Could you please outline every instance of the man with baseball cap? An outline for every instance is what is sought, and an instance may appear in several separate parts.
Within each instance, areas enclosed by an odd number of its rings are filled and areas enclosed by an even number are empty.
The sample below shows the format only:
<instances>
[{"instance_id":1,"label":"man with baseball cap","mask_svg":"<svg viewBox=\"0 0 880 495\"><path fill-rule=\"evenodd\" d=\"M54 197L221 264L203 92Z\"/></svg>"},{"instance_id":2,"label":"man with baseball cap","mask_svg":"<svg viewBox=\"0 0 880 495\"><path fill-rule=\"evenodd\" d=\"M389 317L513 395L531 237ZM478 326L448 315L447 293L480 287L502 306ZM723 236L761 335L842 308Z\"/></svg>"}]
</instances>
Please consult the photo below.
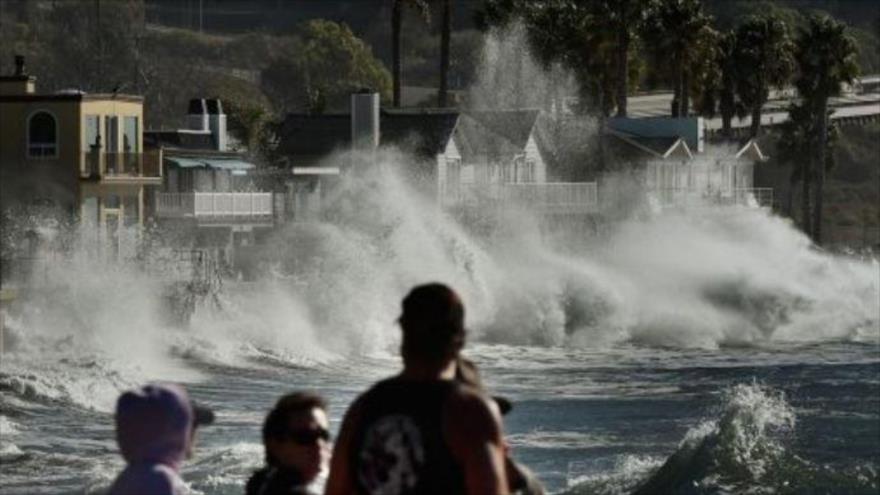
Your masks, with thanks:
<instances>
[{"instance_id":1,"label":"man with baseball cap","mask_svg":"<svg viewBox=\"0 0 880 495\"><path fill-rule=\"evenodd\" d=\"M214 415L211 410L192 403L183 387L171 384L150 384L137 389L124 392L117 401L115 416L117 442L127 465L111 486L108 495L178 495L187 493L187 489L179 475L180 468L184 460L192 455L196 427L213 423Z\"/></svg>"},{"instance_id":2,"label":"man with baseball cap","mask_svg":"<svg viewBox=\"0 0 880 495\"><path fill-rule=\"evenodd\" d=\"M359 397L346 413L332 459L326 493L330 495L416 495L445 494L499 495L508 493L501 418L497 406L480 390L455 379L458 358L465 341L464 307L458 295L446 285L434 283L416 287L404 298L399 321L402 331L403 372L378 383Z\"/></svg>"}]
</instances>

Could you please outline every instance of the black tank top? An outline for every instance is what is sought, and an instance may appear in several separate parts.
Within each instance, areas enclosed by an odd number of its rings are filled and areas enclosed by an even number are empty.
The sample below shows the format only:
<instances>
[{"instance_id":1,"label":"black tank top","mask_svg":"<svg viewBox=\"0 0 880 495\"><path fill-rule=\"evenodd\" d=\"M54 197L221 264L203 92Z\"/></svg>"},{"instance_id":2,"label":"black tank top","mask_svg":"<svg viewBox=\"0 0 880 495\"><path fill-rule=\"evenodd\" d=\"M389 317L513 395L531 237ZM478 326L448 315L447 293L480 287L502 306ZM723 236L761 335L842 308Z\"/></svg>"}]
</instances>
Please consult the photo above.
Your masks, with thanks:
<instances>
[{"instance_id":1,"label":"black tank top","mask_svg":"<svg viewBox=\"0 0 880 495\"><path fill-rule=\"evenodd\" d=\"M411 495L434 494L452 495L465 493L463 470L453 458L443 434L443 410L448 397L460 385L451 381L417 382L393 378L378 383L364 395L359 425L354 435L351 464L355 482L362 492L368 495Z\"/></svg>"}]
</instances>

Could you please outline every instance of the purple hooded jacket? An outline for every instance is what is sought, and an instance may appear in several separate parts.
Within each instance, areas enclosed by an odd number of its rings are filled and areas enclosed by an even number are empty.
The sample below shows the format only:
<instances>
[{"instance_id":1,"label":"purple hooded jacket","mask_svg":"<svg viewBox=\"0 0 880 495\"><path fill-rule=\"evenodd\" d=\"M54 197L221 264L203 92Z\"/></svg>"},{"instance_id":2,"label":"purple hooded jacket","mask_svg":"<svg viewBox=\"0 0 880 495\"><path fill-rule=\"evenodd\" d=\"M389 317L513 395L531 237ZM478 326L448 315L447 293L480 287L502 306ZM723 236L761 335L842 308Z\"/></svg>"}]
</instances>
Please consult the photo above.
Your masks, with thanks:
<instances>
[{"instance_id":1,"label":"purple hooded jacket","mask_svg":"<svg viewBox=\"0 0 880 495\"><path fill-rule=\"evenodd\" d=\"M190 447L195 420L193 407L185 390L180 386L165 384L154 384L123 393L118 400L115 414L117 442L127 465L114 482L106 495L184 495L188 490L178 473Z\"/></svg>"}]
</instances>

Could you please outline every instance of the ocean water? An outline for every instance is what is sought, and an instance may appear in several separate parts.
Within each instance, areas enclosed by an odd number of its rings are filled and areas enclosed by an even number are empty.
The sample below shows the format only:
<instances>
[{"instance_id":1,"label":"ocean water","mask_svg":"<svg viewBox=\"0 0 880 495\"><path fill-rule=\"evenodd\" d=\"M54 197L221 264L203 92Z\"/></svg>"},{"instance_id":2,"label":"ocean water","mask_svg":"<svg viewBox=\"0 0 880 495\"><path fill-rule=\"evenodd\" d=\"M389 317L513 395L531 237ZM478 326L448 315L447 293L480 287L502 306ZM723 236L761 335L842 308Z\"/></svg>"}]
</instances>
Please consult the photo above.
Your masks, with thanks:
<instances>
[{"instance_id":1,"label":"ocean water","mask_svg":"<svg viewBox=\"0 0 880 495\"><path fill-rule=\"evenodd\" d=\"M184 478L203 494L241 493L248 474L262 463L259 429L265 413L281 394L298 389L318 390L329 398L333 428L358 392L399 369L397 316L401 297L415 284L438 279L458 289L468 309L469 341L465 354L477 362L492 391L511 398L515 408L505 419L506 435L516 458L528 465L553 493L878 493L880 480L880 265L876 259L828 253L815 248L787 222L758 209L705 207L685 212L641 212L632 219L585 234L570 225L551 225L518 208L463 219L435 209L388 170L378 180L347 184L334 199L331 222L293 225L277 233L256 257L262 275L253 281L228 280L198 304L188 326L167 325L162 302L169 278L135 263L98 261L89 249L76 249L39 270L53 284L8 318L7 348L0 360L0 491L5 494L101 493L123 466L114 442L111 411L119 391L151 380L184 382L195 398L216 408L218 422L200 433L196 455L184 468ZM391 153L380 159L392 164L401 158Z\"/></svg>"}]
</instances>

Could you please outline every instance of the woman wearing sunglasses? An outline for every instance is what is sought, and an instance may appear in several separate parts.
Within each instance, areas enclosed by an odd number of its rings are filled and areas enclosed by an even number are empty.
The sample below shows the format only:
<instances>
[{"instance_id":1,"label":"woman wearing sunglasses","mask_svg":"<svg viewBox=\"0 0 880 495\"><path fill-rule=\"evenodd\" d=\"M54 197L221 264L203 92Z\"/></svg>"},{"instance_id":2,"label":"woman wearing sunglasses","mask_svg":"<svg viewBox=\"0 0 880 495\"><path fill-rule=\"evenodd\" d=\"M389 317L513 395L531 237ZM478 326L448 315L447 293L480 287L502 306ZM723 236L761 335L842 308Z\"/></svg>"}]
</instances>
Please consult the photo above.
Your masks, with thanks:
<instances>
[{"instance_id":1,"label":"woman wearing sunglasses","mask_svg":"<svg viewBox=\"0 0 880 495\"><path fill-rule=\"evenodd\" d=\"M310 495L314 493L309 487L321 473L325 471L330 456L329 443L330 438L325 401L319 395L303 392L297 392L282 397L268 415L265 421L262 434L267 465L253 474L246 486L246 495Z\"/></svg>"}]
</instances>

